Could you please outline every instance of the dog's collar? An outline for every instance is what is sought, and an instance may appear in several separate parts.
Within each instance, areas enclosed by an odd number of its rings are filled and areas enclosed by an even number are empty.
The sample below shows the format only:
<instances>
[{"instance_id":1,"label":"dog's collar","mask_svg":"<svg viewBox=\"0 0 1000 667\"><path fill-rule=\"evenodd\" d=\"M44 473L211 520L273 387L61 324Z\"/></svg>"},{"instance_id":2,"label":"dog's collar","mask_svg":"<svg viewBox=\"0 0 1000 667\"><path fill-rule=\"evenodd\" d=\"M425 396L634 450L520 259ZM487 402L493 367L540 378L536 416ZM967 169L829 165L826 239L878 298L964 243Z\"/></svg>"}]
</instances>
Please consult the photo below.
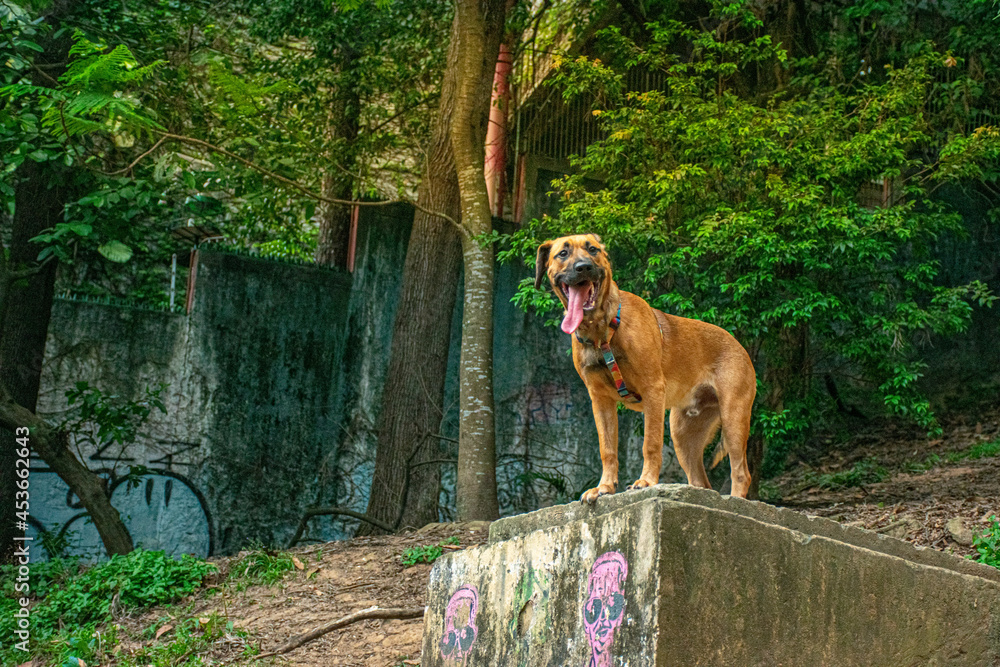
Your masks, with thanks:
<instances>
[{"instance_id":1,"label":"dog's collar","mask_svg":"<svg viewBox=\"0 0 1000 667\"><path fill-rule=\"evenodd\" d=\"M600 343L584 338L578 332L574 333L578 341L587 345L592 345L601 350L606 365L612 375L617 391L622 399L627 402L634 403L641 403L641 396L634 392L629 391L626 385L617 362L610 347L610 340L621 324L621 302L619 302L617 313L608 324L609 332L607 340Z\"/></svg>"}]
</instances>

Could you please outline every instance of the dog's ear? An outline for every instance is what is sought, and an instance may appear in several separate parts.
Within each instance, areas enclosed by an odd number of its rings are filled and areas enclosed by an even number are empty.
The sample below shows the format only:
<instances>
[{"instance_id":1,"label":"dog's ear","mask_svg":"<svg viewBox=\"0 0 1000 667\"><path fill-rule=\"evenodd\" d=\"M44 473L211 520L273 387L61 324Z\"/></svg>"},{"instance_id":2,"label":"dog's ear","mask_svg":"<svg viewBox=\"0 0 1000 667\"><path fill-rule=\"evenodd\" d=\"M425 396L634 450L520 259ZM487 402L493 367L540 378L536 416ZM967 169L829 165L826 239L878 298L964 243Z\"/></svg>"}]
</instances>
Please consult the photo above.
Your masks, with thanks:
<instances>
[{"instance_id":1,"label":"dog's ear","mask_svg":"<svg viewBox=\"0 0 1000 667\"><path fill-rule=\"evenodd\" d=\"M541 286L542 279L546 272L549 259L550 250L553 244L553 241L546 241L538 247L536 258L536 267L535 288L539 289Z\"/></svg>"},{"instance_id":2,"label":"dog's ear","mask_svg":"<svg viewBox=\"0 0 1000 667\"><path fill-rule=\"evenodd\" d=\"M589 236L596 241L597 245L599 245L603 251L604 248L605 249L603 242L600 236L596 234L590 232Z\"/></svg>"}]
</instances>

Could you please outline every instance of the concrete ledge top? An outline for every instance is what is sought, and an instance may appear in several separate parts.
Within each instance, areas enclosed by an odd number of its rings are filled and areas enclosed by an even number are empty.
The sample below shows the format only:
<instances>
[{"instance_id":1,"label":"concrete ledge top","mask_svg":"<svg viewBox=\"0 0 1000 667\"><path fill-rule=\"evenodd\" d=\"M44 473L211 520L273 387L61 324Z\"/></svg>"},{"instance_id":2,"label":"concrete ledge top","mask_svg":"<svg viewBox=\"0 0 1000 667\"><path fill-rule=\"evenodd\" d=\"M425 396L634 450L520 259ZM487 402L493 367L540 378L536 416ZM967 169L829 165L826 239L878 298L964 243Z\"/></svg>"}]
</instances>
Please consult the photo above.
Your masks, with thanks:
<instances>
[{"instance_id":1,"label":"concrete ledge top","mask_svg":"<svg viewBox=\"0 0 1000 667\"><path fill-rule=\"evenodd\" d=\"M496 543L536 531L573 522L590 520L649 499L660 499L726 511L766 523L777 525L811 536L820 536L903 559L916 564L938 567L958 573L974 576L1000 583L1000 569L994 568L929 548L916 546L902 540L859 528L847 526L825 518L811 517L790 509L777 507L761 502L720 495L714 491L681 484L662 484L640 490L623 492L602 497L593 505L575 502L498 520L490 526L489 543Z\"/></svg>"}]
</instances>

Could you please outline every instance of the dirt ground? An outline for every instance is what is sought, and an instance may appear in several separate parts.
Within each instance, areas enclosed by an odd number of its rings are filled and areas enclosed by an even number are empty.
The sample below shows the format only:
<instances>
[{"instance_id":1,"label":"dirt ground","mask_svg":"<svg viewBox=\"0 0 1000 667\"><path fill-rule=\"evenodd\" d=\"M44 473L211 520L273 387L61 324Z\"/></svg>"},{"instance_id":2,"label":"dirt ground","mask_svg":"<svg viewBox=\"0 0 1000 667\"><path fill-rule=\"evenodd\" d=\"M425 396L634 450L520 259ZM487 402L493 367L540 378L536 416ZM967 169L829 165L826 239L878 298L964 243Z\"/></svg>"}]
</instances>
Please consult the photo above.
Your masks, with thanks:
<instances>
[{"instance_id":1,"label":"dirt ground","mask_svg":"<svg viewBox=\"0 0 1000 667\"><path fill-rule=\"evenodd\" d=\"M241 591L219 583L184 610L189 617L206 616L214 612L250 634L249 640L232 634L216 644L211 655L204 655L216 664L270 664L277 665L382 667L419 664L423 620L366 620L329 633L285 655L256 661L242 657L248 646L270 652L292 638L335 619L372 606L409 608L425 606L429 564L404 567L399 559L405 548L439 543L456 536L460 544L445 547L456 550L485 543L488 533L488 522L468 524L437 524L404 534L311 545L290 550L303 567L290 571L278 585L249 587ZM171 623L161 609L125 622L135 637L151 625ZM220 566L220 582L238 560L239 556L214 561Z\"/></svg>"},{"instance_id":2,"label":"dirt ground","mask_svg":"<svg viewBox=\"0 0 1000 667\"><path fill-rule=\"evenodd\" d=\"M291 550L303 568L291 571L280 584L236 590L222 583L192 601L188 611L193 616L217 613L249 633L249 637L229 636L217 643L211 655L203 655L207 664L325 665L383 667L419 664L422 620L368 620L334 631L285 655L256 662L243 656L248 648L257 652L270 651L308 630L367 607L424 607L429 565L403 566L399 557L406 547L436 544L454 535L460 539L455 549L481 544L487 539L487 524L438 524L405 534L312 545ZM943 437L932 441L911 430L890 426L867 429L865 435L839 445L823 441L770 485L777 493L776 504L899 537L913 543L964 556L973 552L970 535L982 532L991 515L1000 513L1000 456L948 461L949 452L966 452L975 444L1000 440L1000 414L1000 409L978 419L950 422ZM816 476L850 469L856 462L875 459L884 469L884 481L836 490L822 490L815 485ZM136 632L145 626L148 643L151 625L167 623L160 611L127 621ZM927 461L935 453L942 461L914 472L914 464ZM220 560L220 583L236 558Z\"/></svg>"},{"instance_id":3,"label":"dirt ground","mask_svg":"<svg viewBox=\"0 0 1000 667\"><path fill-rule=\"evenodd\" d=\"M945 434L932 441L913 430L890 425L876 429L839 447L831 447L813 460L803 462L773 481L782 495L776 504L890 535L920 545L964 556L974 553L969 537L982 532L989 524L989 517L1000 514L1000 456L948 462L949 454L967 452L977 444L1000 440L1000 410L992 410L974 419L958 419L945 424ZM812 486L804 488L810 471L821 474L847 469L863 459L874 459L889 472L885 481L839 490L825 490ZM907 471L915 465L924 462L934 454L943 460L926 471Z\"/></svg>"}]
</instances>

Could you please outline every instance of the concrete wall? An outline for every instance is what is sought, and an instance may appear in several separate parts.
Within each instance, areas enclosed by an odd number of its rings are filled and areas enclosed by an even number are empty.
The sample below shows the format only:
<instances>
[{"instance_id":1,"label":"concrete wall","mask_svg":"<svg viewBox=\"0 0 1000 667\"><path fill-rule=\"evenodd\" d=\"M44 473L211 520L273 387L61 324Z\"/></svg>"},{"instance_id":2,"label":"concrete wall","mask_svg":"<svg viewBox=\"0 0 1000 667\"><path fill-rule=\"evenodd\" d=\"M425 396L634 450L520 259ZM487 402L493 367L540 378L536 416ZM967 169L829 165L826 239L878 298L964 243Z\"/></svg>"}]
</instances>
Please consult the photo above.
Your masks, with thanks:
<instances>
[{"instance_id":1,"label":"concrete wall","mask_svg":"<svg viewBox=\"0 0 1000 667\"><path fill-rule=\"evenodd\" d=\"M1000 573L996 569L858 529L693 487L662 485L602 498L594 505L559 506L493 523L488 545L443 556L434 564L429 580L421 662L425 667L484 666L659 667L701 665L829 665L887 667L916 665L993 666L1000 663Z\"/></svg>"}]
</instances>

